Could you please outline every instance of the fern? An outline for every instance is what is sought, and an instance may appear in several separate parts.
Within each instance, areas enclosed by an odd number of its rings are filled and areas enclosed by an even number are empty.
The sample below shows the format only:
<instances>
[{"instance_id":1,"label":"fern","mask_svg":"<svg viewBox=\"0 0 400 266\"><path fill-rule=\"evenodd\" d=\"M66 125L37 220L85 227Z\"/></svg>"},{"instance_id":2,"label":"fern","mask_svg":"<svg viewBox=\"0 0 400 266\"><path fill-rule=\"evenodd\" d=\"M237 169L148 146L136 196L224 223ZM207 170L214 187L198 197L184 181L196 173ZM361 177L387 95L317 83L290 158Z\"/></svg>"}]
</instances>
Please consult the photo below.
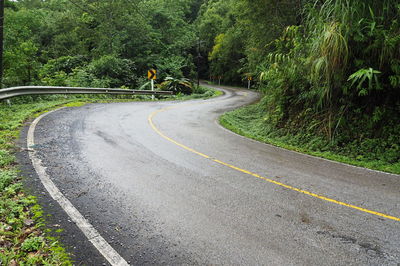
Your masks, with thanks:
<instances>
[{"instance_id":1,"label":"fern","mask_svg":"<svg viewBox=\"0 0 400 266\"><path fill-rule=\"evenodd\" d=\"M378 74L381 74L381 72L373 69L374 68L369 68L367 69L361 69L351 75L348 79L348 81L352 81L351 87L352 87L356 84L357 84L356 88L357 88L359 97L360 96L364 96L368 95L371 90L376 89L380 89L381 87L378 78ZM368 86L369 87L365 88L364 85L367 80L368 82ZM344 92L347 93L347 91Z\"/></svg>"}]
</instances>

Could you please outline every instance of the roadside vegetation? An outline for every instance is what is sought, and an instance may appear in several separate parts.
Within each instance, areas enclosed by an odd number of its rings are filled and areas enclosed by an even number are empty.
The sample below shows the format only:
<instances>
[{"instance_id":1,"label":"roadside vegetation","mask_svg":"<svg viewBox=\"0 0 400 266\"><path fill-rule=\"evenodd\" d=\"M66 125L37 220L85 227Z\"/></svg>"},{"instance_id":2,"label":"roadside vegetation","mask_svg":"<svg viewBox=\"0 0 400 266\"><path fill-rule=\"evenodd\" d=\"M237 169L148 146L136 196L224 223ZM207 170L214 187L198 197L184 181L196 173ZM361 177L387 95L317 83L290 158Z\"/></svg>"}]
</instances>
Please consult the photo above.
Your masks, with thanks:
<instances>
[{"instance_id":1,"label":"roadside vegetation","mask_svg":"<svg viewBox=\"0 0 400 266\"><path fill-rule=\"evenodd\" d=\"M11 106L0 104L0 265L72 265L68 256L65 251L54 236L53 231L51 235L44 226L44 219L41 208L37 203L36 198L25 193L14 153L23 147L15 147L15 141L19 136L19 132L25 120L35 114L63 104L66 100L55 100L38 103L36 102L16 104Z\"/></svg>"},{"instance_id":2,"label":"roadside vegetation","mask_svg":"<svg viewBox=\"0 0 400 266\"><path fill-rule=\"evenodd\" d=\"M312 133L307 133L293 129L291 132L284 128L279 129L272 127L267 123L265 123L264 114L265 112L263 103L258 103L224 114L220 119L220 124L234 132L252 139L287 149L348 164L397 174L400 174L400 162L394 158L399 155L394 151L390 149L386 149L385 146L391 146L391 144L386 144L380 139L371 139L368 141L360 142L356 140L345 144L341 146L331 142L322 136L317 136Z\"/></svg>"},{"instance_id":3,"label":"roadside vegetation","mask_svg":"<svg viewBox=\"0 0 400 266\"><path fill-rule=\"evenodd\" d=\"M336 0L267 1L263 0L249 1L249 0L209 1L202 6L198 20L201 38L208 44L203 54L208 54L210 77L221 77L225 83L242 84L250 76L254 78L253 87L262 92L263 98L258 104L235 111L222 117L221 122L229 128L244 135L281 146L353 164L400 174L400 4L393 0L376 1Z\"/></svg>"}]
</instances>

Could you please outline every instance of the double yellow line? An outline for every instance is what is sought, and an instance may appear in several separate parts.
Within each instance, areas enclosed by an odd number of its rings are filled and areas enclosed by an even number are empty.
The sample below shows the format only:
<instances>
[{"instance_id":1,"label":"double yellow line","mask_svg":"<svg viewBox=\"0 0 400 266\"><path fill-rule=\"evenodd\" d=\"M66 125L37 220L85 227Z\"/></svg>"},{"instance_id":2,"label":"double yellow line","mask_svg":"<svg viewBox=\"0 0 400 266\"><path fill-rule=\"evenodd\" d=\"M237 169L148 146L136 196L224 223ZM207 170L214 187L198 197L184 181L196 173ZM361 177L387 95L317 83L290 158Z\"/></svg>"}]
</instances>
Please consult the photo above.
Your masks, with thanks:
<instances>
[{"instance_id":1,"label":"double yellow line","mask_svg":"<svg viewBox=\"0 0 400 266\"><path fill-rule=\"evenodd\" d=\"M320 195L304 190L290 186L280 182L264 177L252 172L235 166L216 159L209 156L184 145L176 141L162 133L155 125L153 121L154 117L158 114L178 107L186 106L188 105L181 105L179 106L174 106L161 109L156 111L149 115L148 121L153 130L163 138L188 151L210 160L216 163L257 178L290 190L305 194L318 199L329 202L339 205L354 209L362 212L367 213L381 217L396 221L400 221L400 218L357 206L343 202ZM195 104L189 104L192 105L197 105Z\"/></svg>"}]
</instances>

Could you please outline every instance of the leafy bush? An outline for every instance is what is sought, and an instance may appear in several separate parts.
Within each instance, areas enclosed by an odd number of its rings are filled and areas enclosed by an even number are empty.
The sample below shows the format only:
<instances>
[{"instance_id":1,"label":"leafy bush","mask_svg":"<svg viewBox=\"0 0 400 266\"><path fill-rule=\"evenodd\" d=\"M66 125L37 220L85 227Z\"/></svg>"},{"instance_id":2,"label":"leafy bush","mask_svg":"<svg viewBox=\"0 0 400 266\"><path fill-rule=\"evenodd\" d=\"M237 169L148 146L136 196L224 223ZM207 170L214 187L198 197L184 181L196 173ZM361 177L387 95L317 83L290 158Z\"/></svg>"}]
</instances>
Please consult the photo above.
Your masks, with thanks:
<instances>
[{"instance_id":1,"label":"leafy bush","mask_svg":"<svg viewBox=\"0 0 400 266\"><path fill-rule=\"evenodd\" d=\"M83 56L77 56L73 57L69 56L62 57L57 59L51 60L42 68L40 73L41 81L44 85L57 86L90 87L101 87L116 88L123 87L135 88L137 85L136 69L134 63L130 60L107 55L94 60L88 64Z\"/></svg>"},{"instance_id":2,"label":"leafy bush","mask_svg":"<svg viewBox=\"0 0 400 266\"><path fill-rule=\"evenodd\" d=\"M40 79L43 84L50 86L69 86L68 81L69 75L73 73L75 69L83 66L87 63L83 56L65 56L59 58L50 60L40 69L39 74Z\"/></svg>"},{"instance_id":3,"label":"leafy bush","mask_svg":"<svg viewBox=\"0 0 400 266\"><path fill-rule=\"evenodd\" d=\"M59 72L63 72L67 74L68 74L72 73L75 68L81 67L87 64L87 59L83 56L80 55L76 56L65 56L54 59L49 60L41 69L40 72L40 76L43 77L49 76L54 73Z\"/></svg>"},{"instance_id":4,"label":"leafy bush","mask_svg":"<svg viewBox=\"0 0 400 266\"><path fill-rule=\"evenodd\" d=\"M188 95L192 93L193 91L193 83L189 80L184 78L180 79L169 77L167 77L164 82L160 84L160 88L163 90L173 91L176 94L180 93Z\"/></svg>"},{"instance_id":5,"label":"leafy bush","mask_svg":"<svg viewBox=\"0 0 400 266\"><path fill-rule=\"evenodd\" d=\"M122 59L111 55L107 55L93 61L87 66L86 71L94 76L97 80L105 80L109 87L119 87L124 86L131 87L135 87L136 85L137 78L135 74L136 69L133 61L126 59Z\"/></svg>"}]
</instances>

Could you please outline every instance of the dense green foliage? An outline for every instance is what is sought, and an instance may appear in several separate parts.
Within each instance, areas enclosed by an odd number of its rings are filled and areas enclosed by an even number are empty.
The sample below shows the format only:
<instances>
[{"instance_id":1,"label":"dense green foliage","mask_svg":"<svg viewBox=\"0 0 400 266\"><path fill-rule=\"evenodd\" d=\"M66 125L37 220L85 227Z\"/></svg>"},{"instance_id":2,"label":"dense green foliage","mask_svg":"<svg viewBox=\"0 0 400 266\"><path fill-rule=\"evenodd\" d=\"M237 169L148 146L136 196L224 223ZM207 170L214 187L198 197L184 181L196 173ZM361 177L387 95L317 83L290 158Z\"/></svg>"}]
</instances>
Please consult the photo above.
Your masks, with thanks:
<instances>
[{"instance_id":1,"label":"dense green foliage","mask_svg":"<svg viewBox=\"0 0 400 266\"><path fill-rule=\"evenodd\" d=\"M124 0L104 1L82 0L20 0L7 3L5 13L5 70L4 87L32 84L107 87L121 87L136 88L145 82L146 73L149 68L157 68L160 81L169 76L176 78L195 77L195 68L192 55L196 46L196 35L193 23L196 17L201 1L191 0L170 1L166 0Z\"/></svg>"},{"instance_id":2,"label":"dense green foliage","mask_svg":"<svg viewBox=\"0 0 400 266\"><path fill-rule=\"evenodd\" d=\"M248 76L256 77L257 87L265 94L262 100L257 106L258 131L262 131L264 136L275 135L282 137L292 137L300 146L314 143L309 149L315 151L327 150L361 160L382 160L386 165L400 162L400 4L393 0L376 1L336 0L308 0L290 1L258 0L254 1L244 0L209 1L202 7L198 21L201 39L206 40L207 45L202 53L209 58L210 76L223 76L224 82L239 83Z\"/></svg>"}]
</instances>

